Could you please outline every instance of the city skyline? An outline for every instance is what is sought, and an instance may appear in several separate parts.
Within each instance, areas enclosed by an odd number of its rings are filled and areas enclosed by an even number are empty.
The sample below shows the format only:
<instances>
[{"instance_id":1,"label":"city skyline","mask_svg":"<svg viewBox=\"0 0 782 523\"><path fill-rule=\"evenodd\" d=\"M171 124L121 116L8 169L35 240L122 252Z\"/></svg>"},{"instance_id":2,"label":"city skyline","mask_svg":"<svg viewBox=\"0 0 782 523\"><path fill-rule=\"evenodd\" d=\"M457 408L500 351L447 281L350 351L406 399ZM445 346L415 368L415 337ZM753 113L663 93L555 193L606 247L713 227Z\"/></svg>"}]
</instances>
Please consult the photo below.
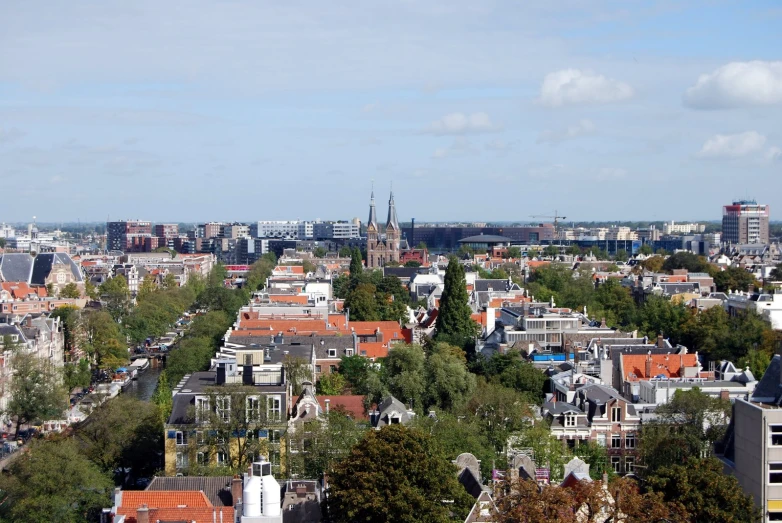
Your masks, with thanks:
<instances>
[{"instance_id":1,"label":"city skyline","mask_svg":"<svg viewBox=\"0 0 782 523\"><path fill-rule=\"evenodd\" d=\"M633 6L610 2L588 7L571 2L520 6L510 2L403 2L373 7L342 2L302 7L259 2L217 3L205 0L178 6L142 0L131 7L115 3L74 2L49 5L45 18L38 7L14 0L0 6L0 108L0 173L4 180L24 181L4 203L2 220L91 221L137 216L154 221L221 219L363 216L372 178L381 193L394 180L402 217L434 221L454 220L515 221L532 214L550 214L553 208L578 220L695 220L718 215L723 204L761 191L772 211L781 204L782 135L776 124L782 115L781 12L775 2L670 4L659 2ZM295 206L276 194L281 189L296 190Z\"/></svg>"}]
</instances>

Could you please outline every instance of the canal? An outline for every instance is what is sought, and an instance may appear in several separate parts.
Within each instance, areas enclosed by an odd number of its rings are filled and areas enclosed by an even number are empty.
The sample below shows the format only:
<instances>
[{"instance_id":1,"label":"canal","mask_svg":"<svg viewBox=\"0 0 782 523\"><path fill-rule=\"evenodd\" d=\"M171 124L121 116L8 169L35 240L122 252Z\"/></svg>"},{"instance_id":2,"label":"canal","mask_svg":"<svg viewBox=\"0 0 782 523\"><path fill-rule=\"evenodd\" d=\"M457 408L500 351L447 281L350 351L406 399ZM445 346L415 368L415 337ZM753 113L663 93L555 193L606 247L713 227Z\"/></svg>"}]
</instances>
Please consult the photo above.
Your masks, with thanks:
<instances>
[{"instance_id":1,"label":"canal","mask_svg":"<svg viewBox=\"0 0 782 523\"><path fill-rule=\"evenodd\" d=\"M137 380L132 381L130 385L125 389L123 393L143 401L149 401L154 393L161 370L164 368L162 365L154 367L151 366L145 371L139 375Z\"/></svg>"}]
</instances>

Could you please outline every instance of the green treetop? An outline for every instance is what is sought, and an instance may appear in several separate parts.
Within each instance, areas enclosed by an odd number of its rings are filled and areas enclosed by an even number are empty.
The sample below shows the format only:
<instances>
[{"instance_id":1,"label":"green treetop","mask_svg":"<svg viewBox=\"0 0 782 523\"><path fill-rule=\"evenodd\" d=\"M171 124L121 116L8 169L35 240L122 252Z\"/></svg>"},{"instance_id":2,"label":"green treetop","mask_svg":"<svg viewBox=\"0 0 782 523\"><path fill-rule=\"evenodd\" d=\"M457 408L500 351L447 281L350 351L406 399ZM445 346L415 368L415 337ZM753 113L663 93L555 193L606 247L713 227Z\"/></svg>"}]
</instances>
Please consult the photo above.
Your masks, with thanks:
<instances>
[{"instance_id":1,"label":"green treetop","mask_svg":"<svg viewBox=\"0 0 782 523\"><path fill-rule=\"evenodd\" d=\"M449 261L444 280L444 289L440 301L440 307L436 322L437 337L447 339L461 346L470 338L476 335L478 327L471 317L471 311L468 302L464 270L457 258L452 256Z\"/></svg>"}]
</instances>

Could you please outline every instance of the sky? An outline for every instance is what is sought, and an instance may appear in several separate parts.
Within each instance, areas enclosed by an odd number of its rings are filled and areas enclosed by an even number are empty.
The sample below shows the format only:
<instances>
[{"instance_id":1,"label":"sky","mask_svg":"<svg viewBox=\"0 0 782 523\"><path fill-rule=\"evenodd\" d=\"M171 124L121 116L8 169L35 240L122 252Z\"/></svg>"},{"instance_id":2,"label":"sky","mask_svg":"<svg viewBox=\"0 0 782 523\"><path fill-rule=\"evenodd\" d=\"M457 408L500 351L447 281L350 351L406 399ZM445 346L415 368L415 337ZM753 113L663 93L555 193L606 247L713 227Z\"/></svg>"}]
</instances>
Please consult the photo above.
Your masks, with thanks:
<instances>
[{"instance_id":1,"label":"sky","mask_svg":"<svg viewBox=\"0 0 782 523\"><path fill-rule=\"evenodd\" d=\"M0 221L95 221L137 218L160 222L178 221L366 218L373 182L381 217L392 185L400 221L534 221L530 215L564 215L570 220L716 220L731 200L753 198L770 205L772 220L782 217L782 6L776 1L731 2L711 1L564 1L528 2L483 0L315 1L209 0L59 1L4 0L0 5Z\"/></svg>"}]
</instances>

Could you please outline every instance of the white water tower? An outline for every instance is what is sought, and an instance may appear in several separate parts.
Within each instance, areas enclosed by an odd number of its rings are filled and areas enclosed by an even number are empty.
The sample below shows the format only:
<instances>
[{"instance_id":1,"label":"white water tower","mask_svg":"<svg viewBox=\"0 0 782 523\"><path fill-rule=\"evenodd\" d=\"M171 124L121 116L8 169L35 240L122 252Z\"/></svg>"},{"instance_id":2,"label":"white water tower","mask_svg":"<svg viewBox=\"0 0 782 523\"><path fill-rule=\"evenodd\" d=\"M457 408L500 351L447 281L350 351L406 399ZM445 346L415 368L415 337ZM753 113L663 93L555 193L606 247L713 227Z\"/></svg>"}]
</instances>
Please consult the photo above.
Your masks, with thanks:
<instances>
[{"instance_id":1,"label":"white water tower","mask_svg":"<svg viewBox=\"0 0 782 523\"><path fill-rule=\"evenodd\" d=\"M271 463L264 461L252 463L251 474L244 474L243 502L241 523L282 523L281 498L280 485L271 473Z\"/></svg>"}]
</instances>

